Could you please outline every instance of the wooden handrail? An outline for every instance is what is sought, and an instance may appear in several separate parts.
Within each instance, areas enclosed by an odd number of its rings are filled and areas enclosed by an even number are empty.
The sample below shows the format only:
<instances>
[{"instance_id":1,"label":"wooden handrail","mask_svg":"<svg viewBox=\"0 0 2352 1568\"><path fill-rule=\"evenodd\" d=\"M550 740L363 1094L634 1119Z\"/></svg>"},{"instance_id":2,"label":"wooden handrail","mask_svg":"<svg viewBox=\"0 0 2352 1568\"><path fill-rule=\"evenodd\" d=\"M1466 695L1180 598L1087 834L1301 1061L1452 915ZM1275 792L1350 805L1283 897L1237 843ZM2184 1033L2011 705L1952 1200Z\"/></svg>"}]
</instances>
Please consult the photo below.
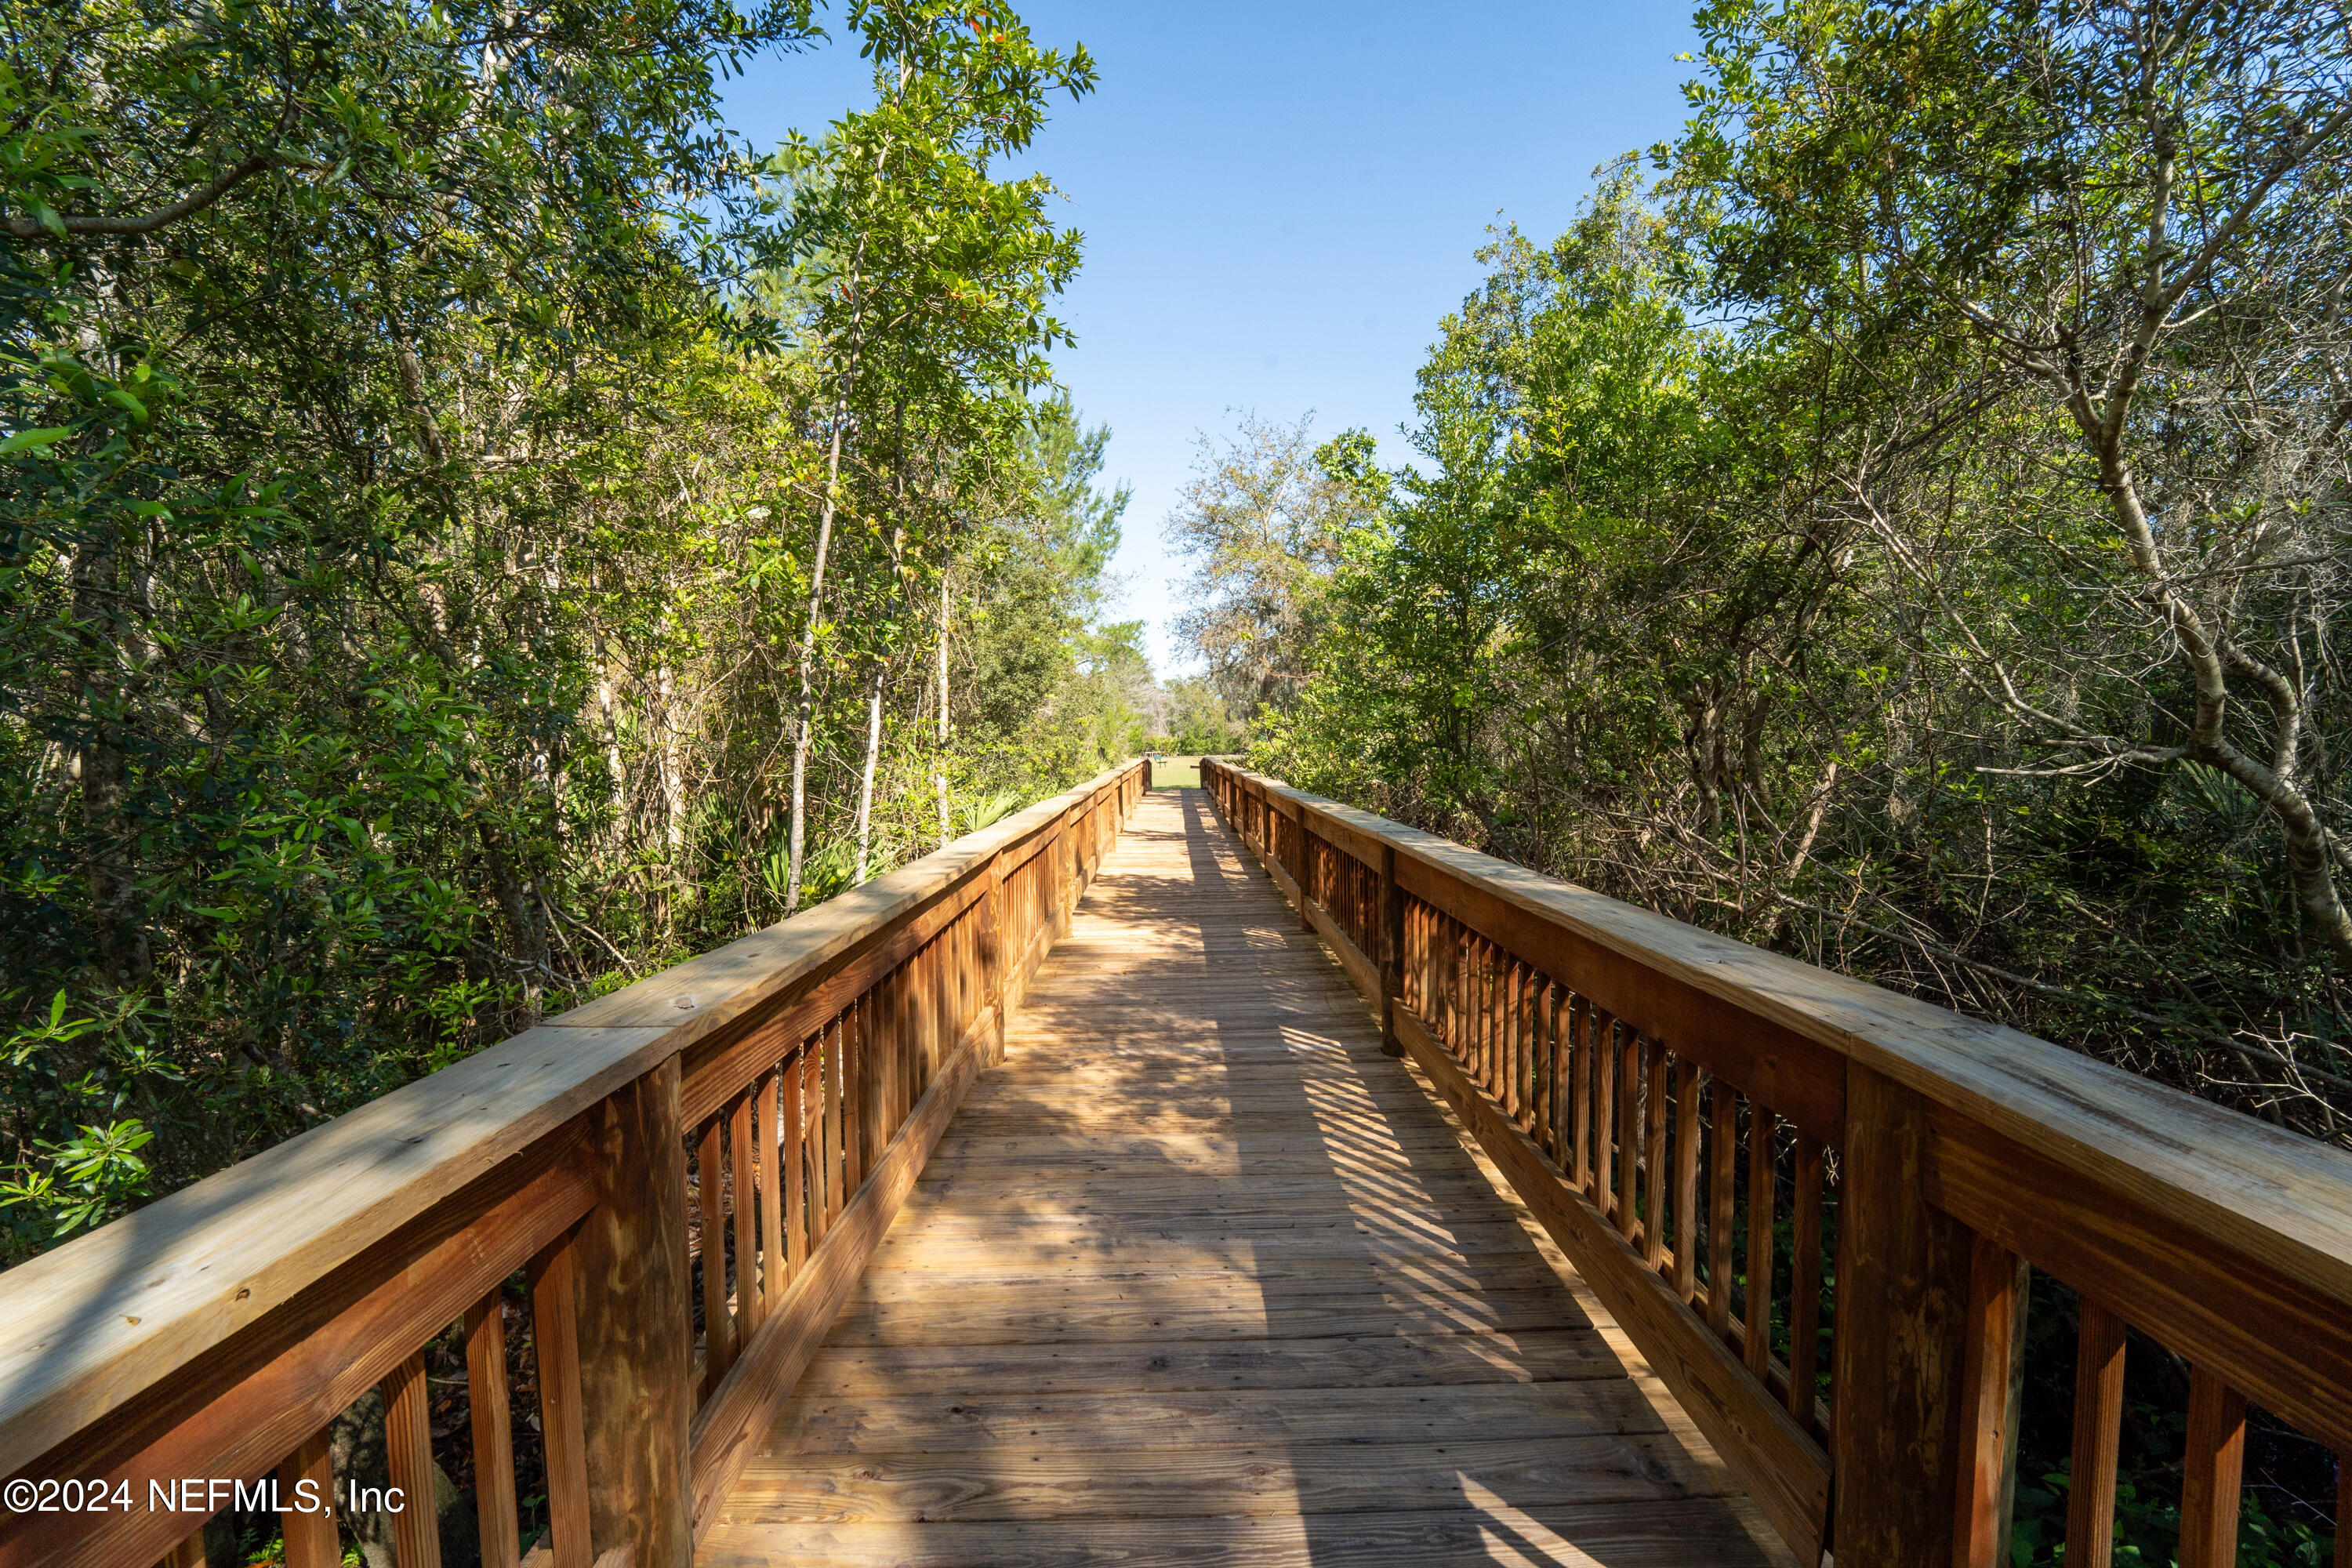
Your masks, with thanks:
<instances>
[{"instance_id":1,"label":"wooden handrail","mask_svg":"<svg viewBox=\"0 0 2352 1568\"><path fill-rule=\"evenodd\" d=\"M393 1480L432 1490L421 1351L464 1319L474 1423L486 1568L515 1568L507 1406L502 1282L529 1270L548 1474L551 1568L688 1568L694 1535L831 1321L975 1073L1002 1052L1003 1024L1150 778L1139 759L786 921L599 998L0 1275L0 1477L97 1484L128 1507L0 1515L0 1568L147 1567L184 1546L229 1497L175 1510L152 1506L184 1478L278 1479L289 1568L331 1568L336 1530L298 1506L299 1482L331 1482L323 1430L362 1393L383 1388ZM438 1568L434 1531L407 1520L396 1532L400 1568Z\"/></svg>"},{"instance_id":2,"label":"wooden handrail","mask_svg":"<svg viewBox=\"0 0 2352 1568\"><path fill-rule=\"evenodd\" d=\"M1805 1563L1832 1549L1840 1564L2003 1563L2016 1414L2010 1374L2030 1265L2081 1293L2086 1321L2069 1564L2107 1562L2125 1324L2188 1360L2194 1370L2181 1561L2185 1568L2231 1562L2246 1402L2352 1454L2352 1158L2025 1035L1680 923L1254 773L1224 760L1202 759L1203 786L1382 1016L1384 1037L1428 1073ZM1790 1300L1745 1289L1775 1267L1774 1204L1794 1203ZM1824 1275L1824 1218L1834 1228L1834 1274ZM1815 1314L1832 1278L1833 1332Z\"/></svg>"}]
</instances>

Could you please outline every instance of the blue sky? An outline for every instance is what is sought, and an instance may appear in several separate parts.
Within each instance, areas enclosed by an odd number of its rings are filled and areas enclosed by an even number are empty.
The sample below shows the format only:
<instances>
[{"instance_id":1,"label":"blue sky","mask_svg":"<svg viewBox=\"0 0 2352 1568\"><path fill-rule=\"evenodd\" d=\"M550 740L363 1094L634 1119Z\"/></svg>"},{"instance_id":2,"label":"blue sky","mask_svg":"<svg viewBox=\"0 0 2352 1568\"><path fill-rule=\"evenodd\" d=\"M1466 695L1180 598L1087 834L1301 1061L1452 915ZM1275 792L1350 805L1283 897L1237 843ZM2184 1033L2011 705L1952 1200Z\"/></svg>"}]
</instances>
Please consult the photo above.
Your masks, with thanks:
<instances>
[{"instance_id":1,"label":"blue sky","mask_svg":"<svg viewBox=\"0 0 2352 1568\"><path fill-rule=\"evenodd\" d=\"M1673 56L1694 47L1688 0L1462 5L1201 0L1186 5L1028 0L1018 8L1041 43L1084 42L1099 65L1101 89L1076 106L1062 99L1028 159L1066 195L1058 218L1086 234L1085 268L1058 310L1079 341L1057 354L1058 372L1087 420L1112 426L1108 475L1134 485L1118 569L1125 581L1125 616L1145 618L1155 667L1167 674L1185 668L1166 630L1182 566L1161 549L1160 526L1190 473L1197 433L1230 430L1235 410L1288 421L1312 410L1318 432L1368 426L1397 462L1414 379L1440 317L1476 283L1475 250L1500 213L1543 239L1565 227L1601 162L1675 133L1685 114L1679 86L1693 68ZM730 121L763 145L795 126L814 134L871 90L853 41L762 60L728 89Z\"/></svg>"}]
</instances>

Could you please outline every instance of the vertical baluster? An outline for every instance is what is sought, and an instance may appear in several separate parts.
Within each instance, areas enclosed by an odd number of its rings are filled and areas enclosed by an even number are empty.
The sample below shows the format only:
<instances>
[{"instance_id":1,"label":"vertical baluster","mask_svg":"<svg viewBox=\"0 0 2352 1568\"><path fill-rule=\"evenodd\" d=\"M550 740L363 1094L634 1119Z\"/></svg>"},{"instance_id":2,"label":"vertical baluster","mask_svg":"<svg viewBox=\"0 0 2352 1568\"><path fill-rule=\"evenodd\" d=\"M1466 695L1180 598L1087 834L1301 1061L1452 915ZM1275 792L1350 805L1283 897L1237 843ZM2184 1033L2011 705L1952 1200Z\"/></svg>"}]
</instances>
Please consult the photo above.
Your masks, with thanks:
<instances>
[{"instance_id":1,"label":"vertical baluster","mask_svg":"<svg viewBox=\"0 0 2352 1568\"><path fill-rule=\"evenodd\" d=\"M866 1057L860 1006L853 1000L842 1016L845 1187L846 1195L854 1195L862 1184L866 1164L865 1152L864 1079Z\"/></svg>"},{"instance_id":2,"label":"vertical baluster","mask_svg":"<svg viewBox=\"0 0 2352 1568\"><path fill-rule=\"evenodd\" d=\"M1666 1155L1668 1112L1667 1056L1663 1041L1648 1039L1645 1064L1645 1170L1642 1173L1644 1261L1651 1269L1659 1270L1664 1263L1668 1196L1670 1190Z\"/></svg>"},{"instance_id":3,"label":"vertical baluster","mask_svg":"<svg viewBox=\"0 0 2352 1568\"><path fill-rule=\"evenodd\" d=\"M1766 1376L1770 1351L1771 1279L1774 1249L1773 1226L1776 1197L1775 1114L1751 1097L1749 1100L1748 1246L1745 1362L1749 1370L1760 1380Z\"/></svg>"},{"instance_id":4,"label":"vertical baluster","mask_svg":"<svg viewBox=\"0 0 2352 1568\"><path fill-rule=\"evenodd\" d=\"M1563 1163L1558 1124L1558 1074L1557 1007L1559 989L1547 978L1537 998L1537 1019L1534 1032L1535 1048L1541 1060L1538 1072L1536 1117L1539 1143L1557 1163Z\"/></svg>"},{"instance_id":5,"label":"vertical baluster","mask_svg":"<svg viewBox=\"0 0 2352 1568\"><path fill-rule=\"evenodd\" d=\"M698 1197L697 1207L699 1232L705 1333L707 1386L714 1388L731 1365L735 1351L731 1320L728 1310L726 1215L722 1194L722 1120L715 1115L702 1129L697 1158Z\"/></svg>"},{"instance_id":6,"label":"vertical baluster","mask_svg":"<svg viewBox=\"0 0 2352 1568\"><path fill-rule=\"evenodd\" d=\"M826 1057L826 1112L829 1224L837 1220L847 1201L846 1124L844 1113L847 1069L845 1020L837 1017L832 1026Z\"/></svg>"},{"instance_id":7,"label":"vertical baluster","mask_svg":"<svg viewBox=\"0 0 2352 1568\"><path fill-rule=\"evenodd\" d=\"M1447 1006L1449 1031L1447 1045L1449 1055L1466 1067L1470 1064L1471 1030L1468 1000L1468 981L1470 958L1469 937L1466 928L1449 917L1447 923L1452 963Z\"/></svg>"},{"instance_id":8,"label":"vertical baluster","mask_svg":"<svg viewBox=\"0 0 2352 1568\"><path fill-rule=\"evenodd\" d=\"M786 1233L786 1266L789 1278L797 1279L806 1261L810 1244L805 1186L804 1127L803 1082L804 1052L796 1053L784 1068L780 1085L782 1142L779 1157L782 1171L784 1226Z\"/></svg>"},{"instance_id":9,"label":"vertical baluster","mask_svg":"<svg viewBox=\"0 0 2352 1568\"><path fill-rule=\"evenodd\" d=\"M2180 1510L2179 1568L2232 1568L2236 1563L2247 1405L2243 1395L2202 1366L2192 1365Z\"/></svg>"},{"instance_id":10,"label":"vertical baluster","mask_svg":"<svg viewBox=\"0 0 2352 1568\"><path fill-rule=\"evenodd\" d=\"M1732 1258L1735 1225L1735 1183L1737 1169L1737 1093L1729 1084L1718 1078L1710 1079L1708 1092L1711 1102L1712 1122L1707 1157L1709 1187L1707 1289L1707 1324L1719 1339L1728 1342L1733 1288Z\"/></svg>"},{"instance_id":11,"label":"vertical baluster","mask_svg":"<svg viewBox=\"0 0 2352 1568\"><path fill-rule=\"evenodd\" d=\"M533 1340L538 1366L542 1435L553 1568L590 1568L592 1559L586 1450L576 1322L572 1315L574 1261L572 1240L568 1236L549 1246L530 1266ZM706 1236L706 1261L711 1252Z\"/></svg>"},{"instance_id":12,"label":"vertical baluster","mask_svg":"<svg viewBox=\"0 0 2352 1568\"><path fill-rule=\"evenodd\" d=\"M380 1384L385 1404L386 1461L390 1484L402 1491L404 1506L391 1516L397 1568L440 1568L425 1357L420 1352L403 1360Z\"/></svg>"},{"instance_id":13,"label":"vertical baluster","mask_svg":"<svg viewBox=\"0 0 2352 1568\"><path fill-rule=\"evenodd\" d=\"M477 1509L482 1568L518 1568L520 1559L519 1521L513 1463L509 1384L507 1366L504 1301L501 1289L496 1288L467 1310L466 1320L466 1353Z\"/></svg>"},{"instance_id":14,"label":"vertical baluster","mask_svg":"<svg viewBox=\"0 0 2352 1568\"><path fill-rule=\"evenodd\" d=\"M1463 925L1463 1021L1470 1029L1470 1036L1463 1043L1473 1084L1486 1085L1486 939Z\"/></svg>"},{"instance_id":15,"label":"vertical baluster","mask_svg":"<svg viewBox=\"0 0 2352 1568\"><path fill-rule=\"evenodd\" d=\"M173 1547L158 1563L157 1568L205 1568L206 1557L203 1526L199 1526Z\"/></svg>"},{"instance_id":16,"label":"vertical baluster","mask_svg":"<svg viewBox=\"0 0 2352 1568\"><path fill-rule=\"evenodd\" d=\"M1636 1236L1640 1219L1637 1205L1642 1142L1641 1068L1643 1041L1638 1030L1627 1026L1619 1030L1617 1129L1617 1224L1622 1235L1631 1241Z\"/></svg>"},{"instance_id":17,"label":"vertical baluster","mask_svg":"<svg viewBox=\"0 0 2352 1568\"><path fill-rule=\"evenodd\" d=\"M761 1077L757 1089L758 1204L761 1236L760 1273L764 1312L775 1311L788 1279L783 1240L783 1207L780 1182L780 1082L778 1070L772 1068Z\"/></svg>"},{"instance_id":18,"label":"vertical baluster","mask_svg":"<svg viewBox=\"0 0 2352 1568\"><path fill-rule=\"evenodd\" d=\"M1498 948L1496 952L1496 1076L1495 1093L1497 1104L1507 1117L1516 1120L1518 1112L1517 1093L1517 1059L1521 1044L1517 1013L1517 997L1522 968L1518 960Z\"/></svg>"},{"instance_id":19,"label":"vertical baluster","mask_svg":"<svg viewBox=\"0 0 2352 1568\"><path fill-rule=\"evenodd\" d=\"M1523 962L1507 953L1504 1005L1506 1045L1503 1068L1506 1093L1504 1099L1507 1114L1524 1129L1527 1123L1529 1102L1524 1068L1531 1057L1528 1012L1524 1003L1530 973Z\"/></svg>"},{"instance_id":20,"label":"vertical baluster","mask_svg":"<svg viewBox=\"0 0 2352 1568\"><path fill-rule=\"evenodd\" d=\"M1591 1130L1593 1106L1592 1034L1594 1024L1590 1002L1580 995L1572 999L1570 1032L1571 1060L1571 1091L1570 1112L1573 1150L1572 1182L1590 1196L1594 1193Z\"/></svg>"},{"instance_id":21,"label":"vertical baluster","mask_svg":"<svg viewBox=\"0 0 2352 1568\"><path fill-rule=\"evenodd\" d=\"M2065 1560L2070 1568L2108 1568L2112 1559L2116 1468L2118 1464L2126 1337L2123 1320L2084 1297L2081 1301L2074 1412L2073 1443Z\"/></svg>"},{"instance_id":22,"label":"vertical baluster","mask_svg":"<svg viewBox=\"0 0 2352 1568\"><path fill-rule=\"evenodd\" d=\"M1517 1120L1522 1131L1534 1134L1538 1129L1536 1073L1538 1058L1536 1019L1536 994L1540 976L1532 966L1521 964L1515 997L1515 1030L1517 1040L1513 1060Z\"/></svg>"},{"instance_id":23,"label":"vertical baluster","mask_svg":"<svg viewBox=\"0 0 2352 1568\"><path fill-rule=\"evenodd\" d=\"M824 1087L824 1036L821 1032L806 1040L801 1058L805 1064L803 1085L804 1096L801 1140L807 1202L808 1239L811 1254L821 1244L829 1226L825 1193Z\"/></svg>"},{"instance_id":24,"label":"vertical baluster","mask_svg":"<svg viewBox=\"0 0 2352 1568\"><path fill-rule=\"evenodd\" d=\"M1673 1284L1685 1306L1693 1302L1696 1293L1696 1259L1697 1246L1697 1186L1698 1183L1700 1076L1697 1065L1685 1058L1675 1059L1675 1202Z\"/></svg>"},{"instance_id":25,"label":"vertical baluster","mask_svg":"<svg viewBox=\"0 0 2352 1568\"><path fill-rule=\"evenodd\" d=\"M1790 1342L1788 1405L1792 1415L1810 1432L1815 1429L1821 1269L1821 1212L1824 1157L1819 1141L1801 1131L1796 1139L1790 1309Z\"/></svg>"},{"instance_id":26,"label":"vertical baluster","mask_svg":"<svg viewBox=\"0 0 2352 1568\"><path fill-rule=\"evenodd\" d=\"M1485 943L1486 960L1486 981L1483 994L1487 1022L1486 1083L1488 1091L1507 1114L1507 1070L1510 979L1507 956L1497 943Z\"/></svg>"},{"instance_id":27,"label":"vertical baluster","mask_svg":"<svg viewBox=\"0 0 2352 1568\"><path fill-rule=\"evenodd\" d=\"M756 1161L752 1132L752 1096L748 1089L737 1096L730 1112L729 1138L730 1162L736 1339L746 1345L761 1322L763 1300L757 1282L757 1247Z\"/></svg>"},{"instance_id":28,"label":"vertical baluster","mask_svg":"<svg viewBox=\"0 0 2352 1568\"><path fill-rule=\"evenodd\" d=\"M1612 1016L1596 1007L1593 1011L1594 1026L1591 1046L1593 1079L1592 1136L1593 1149L1593 1199L1603 1216L1615 1214L1616 1106L1618 1050L1618 1025Z\"/></svg>"},{"instance_id":29,"label":"vertical baluster","mask_svg":"<svg viewBox=\"0 0 2352 1568\"><path fill-rule=\"evenodd\" d=\"M329 1434L323 1430L305 1439L281 1465L278 1477L278 1496L286 1568L340 1568L341 1553L333 1510L336 1504Z\"/></svg>"},{"instance_id":30,"label":"vertical baluster","mask_svg":"<svg viewBox=\"0 0 2352 1568\"><path fill-rule=\"evenodd\" d=\"M2007 1568L2013 1503L2017 1406L2022 1367L2022 1335L2026 1272L2022 1261L1996 1242L1979 1235L1972 1238L1963 1375L1953 1568Z\"/></svg>"},{"instance_id":31,"label":"vertical baluster","mask_svg":"<svg viewBox=\"0 0 2352 1568\"><path fill-rule=\"evenodd\" d=\"M1477 994L1482 1031L1481 1058L1481 1081L1489 1096L1500 1100L1504 1091L1500 1059L1504 1043L1501 1037L1504 1026L1502 955L1496 947L1481 937L1479 948L1481 969Z\"/></svg>"}]
</instances>

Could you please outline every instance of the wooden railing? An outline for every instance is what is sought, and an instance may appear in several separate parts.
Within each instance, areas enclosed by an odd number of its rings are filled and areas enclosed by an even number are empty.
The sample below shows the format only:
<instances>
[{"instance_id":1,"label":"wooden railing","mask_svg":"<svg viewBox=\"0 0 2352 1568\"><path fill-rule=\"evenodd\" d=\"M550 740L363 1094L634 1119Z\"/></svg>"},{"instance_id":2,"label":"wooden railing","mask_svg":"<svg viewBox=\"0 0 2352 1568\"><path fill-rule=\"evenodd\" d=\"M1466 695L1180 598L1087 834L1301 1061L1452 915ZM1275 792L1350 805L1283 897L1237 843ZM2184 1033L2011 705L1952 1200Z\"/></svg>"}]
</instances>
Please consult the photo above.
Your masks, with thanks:
<instances>
[{"instance_id":1,"label":"wooden railing","mask_svg":"<svg viewBox=\"0 0 2352 1568\"><path fill-rule=\"evenodd\" d=\"M1002 1052L1003 1022L1150 778L1139 760L791 920L586 1005L0 1275L0 1475L41 1488L34 1511L0 1511L0 1568L202 1563L202 1525L216 1510L271 1500L261 1482L277 1478L288 1568L334 1568L341 1561L327 1432L358 1396L380 1387L390 1483L412 1500L435 1497L425 1352L462 1325L483 1568L516 1568L520 1558L502 1283L527 1269L551 1568L684 1568L719 1500L833 1320L977 1070ZM392 1514L398 1568L438 1568L435 1508L413 1505Z\"/></svg>"},{"instance_id":2,"label":"wooden railing","mask_svg":"<svg viewBox=\"0 0 2352 1568\"><path fill-rule=\"evenodd\" d=\"M2352 1158L2025 1036L1676 922L1208 758L1203 786L1382 1016L1384 1039L1428 1075L1808 1568L1832 1549L1839 1568L1989 1568L2006 1563L2027 1268L2042 1270L2081 1295L2066 1568L2105 1568L2111 1562L2126 1326L2189 1363L2180 1568L2216 1568L2235 1562L2248 1401L2344 1455L2352 1452ZM2335 1563L2352 1565L2352 1484L2340 1492Z\"/></svg>"}]
</instances>

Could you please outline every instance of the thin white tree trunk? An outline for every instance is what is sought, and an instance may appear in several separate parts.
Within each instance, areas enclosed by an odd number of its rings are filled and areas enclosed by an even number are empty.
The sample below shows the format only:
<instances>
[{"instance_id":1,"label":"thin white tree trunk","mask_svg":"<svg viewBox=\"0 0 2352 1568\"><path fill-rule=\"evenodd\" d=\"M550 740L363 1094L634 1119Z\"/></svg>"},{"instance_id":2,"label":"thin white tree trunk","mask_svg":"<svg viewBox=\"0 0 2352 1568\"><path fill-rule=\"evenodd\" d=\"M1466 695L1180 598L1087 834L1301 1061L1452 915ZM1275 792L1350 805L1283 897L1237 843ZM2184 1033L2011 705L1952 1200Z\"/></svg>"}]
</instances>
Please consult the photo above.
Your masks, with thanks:
<instances>
[{"instance_id":1,"label":"thin white tree trunk","mask_svg":"<svg viewBox=\"0 0 2352 1568\"><path fill-rule=\"evenodd\" d=\"M952 837L948 773L948 750L950 739L949 649L951 606L951 577L942 571L937 656L937 753L935 776L938 810L940 845L943 849Z\"/></svg>"},{"instance_id":2,"label":"thin white tree trunk","mask_svg":"<svg viewBox=\"0 0 2352 1568\"><path fill-rule=\"evenodd\" d=\"M857 817L857 853L856 882L861 884L868 879L871 844L871 813L882 731L885 665L876 660L869 694L868 729Z\"/></svg>"},{"instance_id":3,"label":"thin white tree trunk","mask_svg":"<svg viewBox=\"0 0 2352 1568\"><path fill-rule=\"evenodd\" d=\"M806 773L812 742L814 671L824 589L824 577L834 521L847 391L846 373L835 408L829 448L825 490L820 511L820 526L814 561L808 609L798 664L798 701L795 717L793 764L790 805L789 857L786 916L797 911L802 889L806 837Z\"/></svg>"}]
</instances>

